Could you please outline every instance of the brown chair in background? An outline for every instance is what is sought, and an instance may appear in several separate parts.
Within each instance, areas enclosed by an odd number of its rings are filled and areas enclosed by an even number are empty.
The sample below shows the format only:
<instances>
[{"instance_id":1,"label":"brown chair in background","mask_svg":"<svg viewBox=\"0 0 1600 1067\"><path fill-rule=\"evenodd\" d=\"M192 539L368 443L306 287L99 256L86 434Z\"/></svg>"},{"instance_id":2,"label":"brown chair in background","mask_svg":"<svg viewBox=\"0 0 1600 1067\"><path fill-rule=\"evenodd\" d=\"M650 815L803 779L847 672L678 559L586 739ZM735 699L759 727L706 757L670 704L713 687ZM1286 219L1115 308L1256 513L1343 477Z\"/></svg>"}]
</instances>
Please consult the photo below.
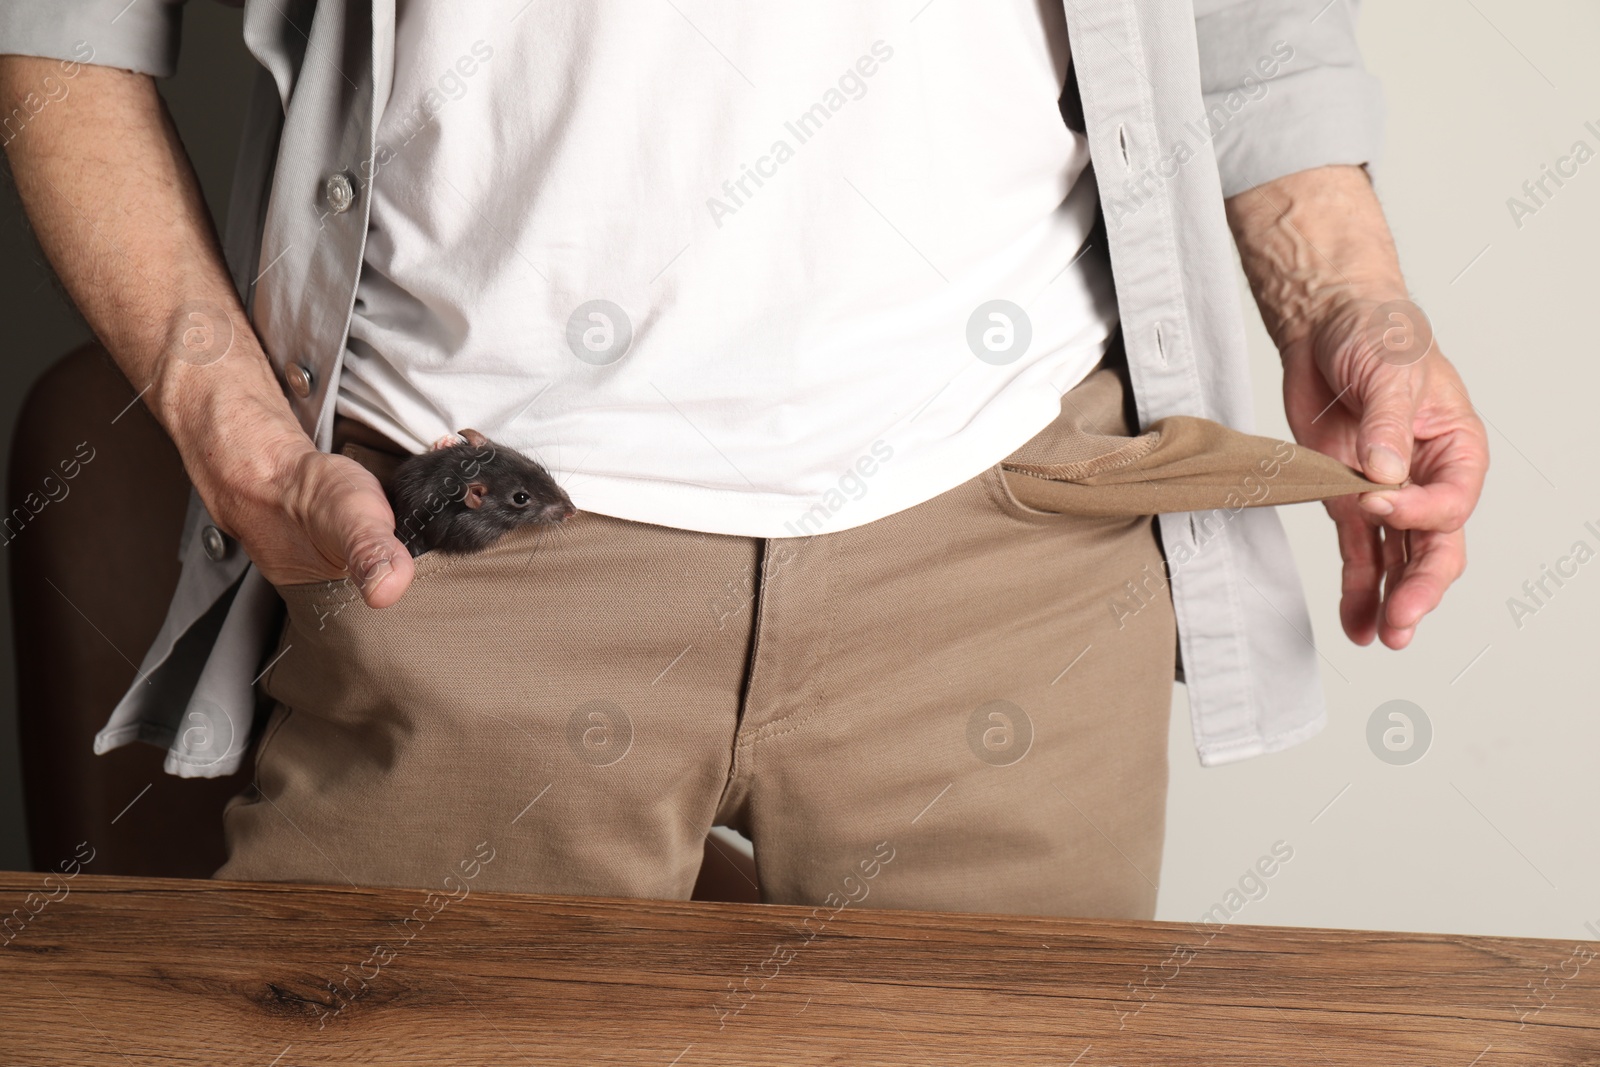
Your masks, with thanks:
<instances>
[{"instance_id":1,"label":"brown chair in background","mask_svg":"<svg viewBox=\"0 0 1600 1067\"><path fill-rule=\"evenodd\" d=\"M250 782L251 759L232 777L184 780L163 772L164 752L139 742L96 756L92 739L136 675L138 664L160 627L179 575L178 544L190 487L175 447L98 343L73 350L48 370L28 393L18 420L9 467L5 511L12 521L0 535L9 558L15 640L22 777L32 864L37 870L54 870L85 841L95 850L89 873L207 878L224 860L221 807ZM709 840L695 899L756 901L755 872L747 857ZM69 481L61 465L92 454Z\"/></svg>"},{"instance_id":2,"label":"brown chair in background","mask_svg":"<svg viewBox=\"0 0 1600 1067\"><path fill-rule=\"evenodd\" d=\"M99 874L208 877L224 860L220 812L225 801L249 783L249 770L222 779L180 779L163 773L163 751L138 743L96 757L92 739L137 673L138 664L160 627L179 573L178 542L190 489L178 453L142 402L129 403L137 393L96 343L75 349L49 369L29 391L17 423L8 474L6 516L14 630L23 787L32 862L36 869L54 869L85 840L96 851L87 871ZM92 449L92 457L67 481L60 464ZM14 528L19 511L30 516L20 530Z\"/></svg>"}]
</instances>

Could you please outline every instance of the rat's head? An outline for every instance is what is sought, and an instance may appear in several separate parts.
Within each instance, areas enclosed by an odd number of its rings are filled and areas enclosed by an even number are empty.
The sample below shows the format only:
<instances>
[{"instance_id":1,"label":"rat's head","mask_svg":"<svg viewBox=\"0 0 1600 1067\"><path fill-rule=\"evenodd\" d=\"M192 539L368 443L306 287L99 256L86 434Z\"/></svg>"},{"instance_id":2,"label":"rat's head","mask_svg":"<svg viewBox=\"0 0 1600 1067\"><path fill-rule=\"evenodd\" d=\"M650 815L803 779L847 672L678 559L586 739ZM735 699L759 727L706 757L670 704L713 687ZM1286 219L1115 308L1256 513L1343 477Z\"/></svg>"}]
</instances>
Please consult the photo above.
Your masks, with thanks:
<instances>
[{"instance_id":1,"label":"rat's head","mask_svg":"<svg viewBox=\"0 0 1600 1067\"><path fill-rule=\"evenodd\" d=\"M568 497L541 467L535 476L517 469L520 465L508 463L500 457L484 466L479 477L468 482L462 503L485 519L491 519L508 527L526 524L557 524L570 517L576 510Z\"/></svg>"},{"instance_id":2,"label":"rat's head","mask_svg":"<svg viewBox=\"0 0 1600 1067\"><path fill-rule=\"evenodd\" d=\"M512 450L495 445L476 430L463 430L462 435L468 443L462 447L472 450L474 472L467 482L461 503L483 520L506 529L528 524L553 525L564 521L577 511L570 499L542 465Z\"/></svg>"}]
</instances>

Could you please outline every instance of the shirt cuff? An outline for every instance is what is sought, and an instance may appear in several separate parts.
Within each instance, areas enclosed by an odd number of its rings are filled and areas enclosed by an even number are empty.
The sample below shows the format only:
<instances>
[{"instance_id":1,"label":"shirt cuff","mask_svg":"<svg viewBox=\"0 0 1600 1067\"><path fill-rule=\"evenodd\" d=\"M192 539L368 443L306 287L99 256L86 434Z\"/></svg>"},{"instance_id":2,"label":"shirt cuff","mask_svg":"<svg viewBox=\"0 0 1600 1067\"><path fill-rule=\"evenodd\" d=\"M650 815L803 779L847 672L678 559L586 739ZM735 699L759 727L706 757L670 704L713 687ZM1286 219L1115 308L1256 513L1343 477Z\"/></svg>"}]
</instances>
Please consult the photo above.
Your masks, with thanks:
<instances>
[{"instance_id":1,"label":"shirt cuff","mask_svg":"<svg viewBox=\"0 0 1600 1067\"><path fill-rule=\"evenodd\" d=\"M175 71L180 39L181 0L6 0L0 4L0 54L24 55L119 68L160 77L171 76Z\"/></svg>"},{"instance_id":2,"label":"shirt cuff","mask_svg":"<svg viewBox=\"0 0 1600 1067\"><path fill-rule=\"evenodd\" d=\"M1376 164L1382 157L1385 108L1381 85L1363 69L1321 67L1280 77L1264 83L1265 93L1260 99L1238 105L1238 94L1226 92L1205 93L1205 105L1212 116L1229 115L1213 140L1225 198L1297 171L1335 164Z\"/></svg>"},{"instance_id":3,"label":"shirt cuff","mask_svg":"<svg viewBox=\"0 0 1600 1067\"><path fill-rule=\"evenodd\" d=\"M1231 196L1291 173L1325 165L1378 163L1383 150L1385 110L1381 84L1364 66L1356 34L1358 0L1196 0L1196 27L1205 115L1195 127L1211 130L1224 196Z\"/></svg>"}]
</instances>

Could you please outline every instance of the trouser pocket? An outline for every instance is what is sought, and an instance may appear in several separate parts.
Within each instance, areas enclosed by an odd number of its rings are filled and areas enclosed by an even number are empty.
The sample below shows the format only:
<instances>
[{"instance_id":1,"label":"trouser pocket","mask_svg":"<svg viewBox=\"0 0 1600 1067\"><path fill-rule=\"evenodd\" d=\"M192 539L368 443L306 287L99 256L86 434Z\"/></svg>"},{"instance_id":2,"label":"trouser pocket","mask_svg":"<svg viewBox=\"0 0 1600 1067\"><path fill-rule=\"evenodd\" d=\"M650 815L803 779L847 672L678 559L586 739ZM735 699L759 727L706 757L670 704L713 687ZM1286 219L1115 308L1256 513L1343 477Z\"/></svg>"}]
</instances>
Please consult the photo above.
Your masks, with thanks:
<instances>
[{"instance_id":1,"label":"trouser pocket","mask_svg":"<svg viewBox=\"0 0 1600 1067\"><path fill-rule=\"evenodd\" d=\"M1038 512L1109 517L1264 506L1301 502L1384 488L1335 458L1290 441L1245 433L1210 419L1176 414L1156 421L1143 433L1133 434L1128 423L1126 369L1115 343L1107 358L1078 385L1063 395L1059 418L999 464L1007 491L1020 505Z\"/></svg>"}]
</instances>

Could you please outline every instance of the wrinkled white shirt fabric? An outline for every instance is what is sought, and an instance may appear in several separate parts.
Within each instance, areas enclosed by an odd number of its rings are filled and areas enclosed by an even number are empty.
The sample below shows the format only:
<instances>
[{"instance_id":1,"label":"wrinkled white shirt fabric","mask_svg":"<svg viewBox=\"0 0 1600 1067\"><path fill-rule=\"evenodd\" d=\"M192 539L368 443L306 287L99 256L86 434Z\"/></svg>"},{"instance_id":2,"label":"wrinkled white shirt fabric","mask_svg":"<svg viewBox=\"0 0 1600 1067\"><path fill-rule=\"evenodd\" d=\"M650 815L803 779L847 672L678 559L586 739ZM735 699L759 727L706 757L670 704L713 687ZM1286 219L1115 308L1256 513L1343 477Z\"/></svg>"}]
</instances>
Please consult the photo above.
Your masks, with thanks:
<instances>
[{"instance_id":1,"label":"wrinkled white shirt fabric","mask_svg":"<svg viewBox=\"0 0 1600 1067\"><path fill-rule=\"evenodd\" d=\"M900 4L640 4L625 0L541 0L507 23L516 5L398 0L394 74L378 129L368 236L337 400L338 411L375 427L414 452L465 426L545 462L582 510L679 528L756 537L808 536L861 525L925 501L981 473L1042 429L1101 356L1116 319L1105 250L1085 247L1098 205L1085 138L1067 127L1057 106L1070 63L1063 13L1030 0L941 7L909 22Z\"/></svg>"}]
</instances>

